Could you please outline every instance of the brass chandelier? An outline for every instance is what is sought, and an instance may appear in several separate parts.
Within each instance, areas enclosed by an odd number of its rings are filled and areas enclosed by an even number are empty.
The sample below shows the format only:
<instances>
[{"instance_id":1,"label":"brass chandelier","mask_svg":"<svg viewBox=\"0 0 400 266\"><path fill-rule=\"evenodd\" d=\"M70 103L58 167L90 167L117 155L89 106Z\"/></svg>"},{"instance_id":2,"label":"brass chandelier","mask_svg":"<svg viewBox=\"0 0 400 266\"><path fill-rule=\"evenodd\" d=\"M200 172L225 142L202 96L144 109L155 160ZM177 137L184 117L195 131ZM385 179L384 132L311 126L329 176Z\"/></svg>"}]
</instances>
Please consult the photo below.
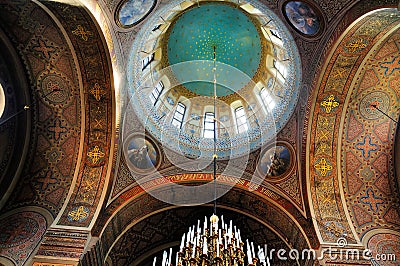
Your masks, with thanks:
<instances>
[{"instance_id":1,"label":"brass chandelier","mask_svg":"<svg viewBox=\"0 0 400 266\"><path fill-rule=\"evenodd\" d=\"M217 215L213 214L210 218L210 223L208 227L207 218L205 218L203 228L200 227L200 219L198 222L197 229L194 225L189 229L188 233L183 235L179 251L176 255L174 265L172 261L172 247L168 252L164 250L161 266L248 266L254 266L258 265L267 266L271 265L269 259L265 254L263 249L259 246L256 254L253 242L246 241L246 248L241 238L240 231L236 226L232 226L232 220L229 225L224 223L223 216L221 216L221 221L222 227L219 227L219 219ZM153 266L157 266L157 257L153 261Z\"/></svg>"},{"instance_id":2,"label":"brass chandelier","mask_svg":"<svg viewBox=\"0 0 400 266\"><path fill-rule=\"evenodd\" d=\"M197 228L194 224L185 235L183 234L179 250L176 254L175 258L175 264L173 264L172 257L172 247L168 252L164 250L161 266L271 266L269 259L265 254L268 252L259 246L256 254L255 252L254 243L250 242L246 238L246 245L242 240L240 231L237 227L232 225L232 220L227 225L221 215L221 226L219 226L220 220L216 213L216 162L217 158L216 145L216 102L217 98L216 87L216 47L213 46L214 99L214 139L213 171L214 189L214 213L208 220L206 216L202 228L200 225L200 220L198 220ZM157 258L155 257L153 261L153 266L157 266Z\"/></svg>"}]
</instances>

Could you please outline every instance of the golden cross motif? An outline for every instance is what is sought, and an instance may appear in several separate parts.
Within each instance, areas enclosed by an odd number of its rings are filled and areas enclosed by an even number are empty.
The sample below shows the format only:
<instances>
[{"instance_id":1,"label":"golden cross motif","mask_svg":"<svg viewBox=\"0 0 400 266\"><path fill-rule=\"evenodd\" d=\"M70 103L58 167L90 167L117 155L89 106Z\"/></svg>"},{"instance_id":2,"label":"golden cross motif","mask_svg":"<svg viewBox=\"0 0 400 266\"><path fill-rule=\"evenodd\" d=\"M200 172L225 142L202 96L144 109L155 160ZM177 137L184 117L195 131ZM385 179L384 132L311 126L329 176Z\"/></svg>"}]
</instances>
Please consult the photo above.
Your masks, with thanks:
<instances>
[{"instance_id":1,"label":"golden cross motif","mask_svg":"<svg viewBox=\"0 0 400 266\"><path fill-rule=\"evenodd\" d=\"M365 48L366 48L367 45L365 40L361 38L359 38L359 39L353 42L350 42L344 46L348 49L348 50L350 53L354 53Z\"/></svg>"},{"instance_id":2,"label":"golden cross motif","mask_svg":"<svg viewBox=\"0 0 400 266\"><path fill-rule=\"evenodd\" d=\"M84 186L84 190L87 191L93 190L96 182L94 181L96 180L86 180Z\"/></svg>"},{"instance_id":3,"label":"golden cross motif","mask_svg":"<svg viewBox=\"0 0 400 266\"><path fill-rule=\"evenodd\" d=\"M336 74L333 75L333 78L338 78L336 77L342 78L346 75L343 74L346 73L346 69L342 68L338 69L340 68L336 69Z\"/></svg>"},{"instance_id":4,"label":"golden cross motif","mask_svg":"<svg viewBox=\"0 0 400 266\"><path fill-rule=\"evenodd\" d=\"M329 146L325 143L323 142L319 145L318 149L322 152L320 153L325 153L325 150L329 149Z\"/></svg>"},{"instance_id":5,"label":"golden cross motif","mask_svg":"<svg viewBox=\"0 0 400 266\"><path fill-rule=\"evenodd\" d=\"M92 161L93 164L97 164L105 155L105 153L100 150L99 146L96 145L92 150L87 153L87 157L88 155Z\"/></svg>"},{"instance_id":6,"label":"golden cross motif","mask_svg":"<svg viewBox=\"0 0 400 266\"><path fill-rule=\"evenodd\" d=\"M330 127L330 121L327 119L329 118L323 117L319 120L318 121L319 127L328 128Z\"/></svg>"},{"instance_id":7,"label":"golden cross motif","mask_svg":"<svg viewBox=\"0 0 400 266\"><path fill-rule=\"evenodd\" d=\"M100 101L102 96L106 93L104 89L97 83L95 83L94 87L91 88L90 93L94 96L97 101Z\"/></svg>"},{"instance_id":8,"label":"golden cross motif","mask_svg":"<svg viewBox=\"0 0 400 266\"><path fill-rule=\"evenodd\" d=\"M99 129L103 128L103 120L101 119L94 119L94 125L95 123L94 127L97 128L101 128Z\"/></svg>"},{"instance_id":9,"label":"golden cross motif","mask_svg":"<svg viewBox=\"0 0 400 266\"><path fill-rule=\"evenodd\" d=\"M85 41L87 41L89 37L93 35L91 31L87 31L80 25L78 25L76 29L72 31L73 34L78 36L82 38Z\"/></svg>"},{"instance_id":10,"label":"golden cross motif","mask_svg":"<svg viewBox=\"0 0 400 266\"><path fill-rule=\"evenodd\" d=\"M330 95L327 99L321 102L321 107L322 105L325 109L325 111L328 115L331 112L333 108L335 108L339 106L339 102L336 101L334 95Z\"/></svg>"},{"instance_id":11,"label":"golden cross motif","mask_svg":"<svg viewBox=\"0 0 400 266\"><path fill-rule=\"evenodd\" d=\"M319 163L314 165L314 168L319 171L322 176L325 177L327 175L328 171L331 171L333 169L331 165L329 164L328 163L325 158L322 158Z\"/></svg>"},{"instance_id":12,"label":"golden cross motif","mask_svg":"<svg viewBox=\"0 0 400 266\"><path fill-rule=\"evenodd\" d=\"M74 221L78 221L87 218L89 214L89 212L85 210L84 206L80 206L78 209L70 211L68 214L68 216Z\"/></svg>"},{"instance_id":13,"label":"golden cross motif","mask_svg":"<svg viewBox=\"0 0 400 266\"><path fill-rule=\"evenodd\" d=\"M321 141L325 140L327 141L329 140L329 136L328 135L330 132L326 130L320 130L322 131L318 131L318 140Z\"/></svg>"}]
</instances>

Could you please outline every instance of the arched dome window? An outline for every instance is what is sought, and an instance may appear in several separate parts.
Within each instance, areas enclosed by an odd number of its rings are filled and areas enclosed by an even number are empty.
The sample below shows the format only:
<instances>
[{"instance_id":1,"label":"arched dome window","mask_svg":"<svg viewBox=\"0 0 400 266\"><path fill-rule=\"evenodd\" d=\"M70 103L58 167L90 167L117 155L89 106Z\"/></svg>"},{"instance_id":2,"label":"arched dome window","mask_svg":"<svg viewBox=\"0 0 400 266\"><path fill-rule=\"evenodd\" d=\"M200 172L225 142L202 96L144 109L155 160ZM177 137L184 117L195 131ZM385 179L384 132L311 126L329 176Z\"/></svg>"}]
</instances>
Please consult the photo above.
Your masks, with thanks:
<instances>
[{"instance_id":1,"label":"arched dome window","mask_svg":"<svg viewBox=\"0 0 400 266\"><path fill-rule=\"evenodd\" d=\"M287 68L283 63L279 61L274 59L273 61L273 65L274 67L278 72L279 73L278 78L283 78L283 80L282 81L283 83L287 76Z\"/></svg>"},{"instance_id":2,"label":"arched dome window","mask_svg":"<svg viewBox=\"0 0 400 266\"><path fill-rule=\"evenodd\" d=\"M164 89L164 85L162 81L159 81L155 87L150 95L150 98L154 106L157 103Z\"/></svg>"},{"instance_id":3,"label":"arched dome window","mask_svg":"<svg viewBox=\"0 0 400 266\"><path fill-rule=\"evenodd\" d=\"M276 104L274 100L271 95L265 87L263 87L260 91L260 96L262 100L263 104L269 111L273 109L274 108Z\"/></svg>"},{"instance_id":4,"label":"arched dome window","mask_svg":"<svg viewBox=\"0 0 400 266\"><path fill-rule=\"evenodd\" d=\"M146 69L151 63L153 60L154 62L155 54L156 53L152 53L152 54L146 57L142 60L142 71Z\"/></svg>"},{"instance_id":5,"label":"arched dome window","mask_svg":"<svg viewBox=\"0 0 400 266\"><path fill-rule=\"evenodd\" d=\"M186 105L185 105L179 101L176 107L172 121L172 125L176 127L177 128L181 129L183 124L184 118L186 111Z\"/></svg>"},{"instance_id":6,"label":"arched dome window","mask_svg":"<svg viewBox=\"0 0 400 266\"><path fill-rule=\"evenodd\" d=\"M244 132L248 130L248 125L246 115L243 106L241 106L235 109L235 115L237 130L239 134Z\"/></svg>"},{"instance_id":7,"label":"arched dome window","mask_svg":"<svg viewBox=\"0 0 400 266\"><path fill-rule=\"evenodd\" d=\"M203 137L206 138L213 138L214 136L214 132L215 114L212 112L206 112L204 116L204 120Z\"/></svg>"}]
</instances>

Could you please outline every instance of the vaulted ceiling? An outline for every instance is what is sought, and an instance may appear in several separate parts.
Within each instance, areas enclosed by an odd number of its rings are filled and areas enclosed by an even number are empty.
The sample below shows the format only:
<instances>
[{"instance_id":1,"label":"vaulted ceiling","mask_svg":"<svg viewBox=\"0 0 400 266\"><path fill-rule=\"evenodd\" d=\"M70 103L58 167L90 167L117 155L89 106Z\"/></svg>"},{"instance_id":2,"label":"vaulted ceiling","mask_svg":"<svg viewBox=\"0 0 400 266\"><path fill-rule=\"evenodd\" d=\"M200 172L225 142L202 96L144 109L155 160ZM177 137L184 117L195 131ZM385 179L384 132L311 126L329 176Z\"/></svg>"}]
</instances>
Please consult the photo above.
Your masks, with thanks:
<instances>
[{"instance_id":1,"label":"vaulted ceiling","mask_svg":"<svg viewBox=\"0 0 400 266\"><path fill-rule=\"evenodd\" d=\"M194 163L177 167L178 154L148 132L131 105L126 72L132 44L143 26L159 10L172 4L165 0L155 1L133 27L122 26L118 16L122 3L113 0L89 1L4 1L0 2L0 80L5 96L5 107L0 123L0 265L44 265L49 262L75 266L80 259L82 265L150 265L152 256L169 246L177 246L183 231L213 209L209 202L198 207L176 206L166 199L186 205L187 201L196 197L192 190L176 190L175 186L192 187L209 184L213 179L211 166L199 172ZM235 220L246 234L258 241L270 243L274 247L322 249L336 244L338 238L344 238L349 245L360 250L367 247L376 252L395 252L400 257L399 171L395 147L399 108L400 46L399 15L395 0L331 1L306 2L316 10L320 19L321 30L312 35L302 34L285 18L284 1L260 1L280 18L288 29L299 51L302 69L299 100L292 114L276 136L276 144L286 150L290 161L284 173L277 176L267 176L262 163L273 144L269 143L249 153L245 162L239 158L218 160L218 189L223 195L217 200L220 211ZM150 173L133 164L127 154L130 142L145 137L147 145L153 147L155 171ZM326 256L318 262L327 265L344 265L346 261L331 261ZM313 260L298 261L299 265L313 265ZM228 176L223 170L232 166ZM356 265L370 263L359 260Z\"/></svg>"}]
</instances>

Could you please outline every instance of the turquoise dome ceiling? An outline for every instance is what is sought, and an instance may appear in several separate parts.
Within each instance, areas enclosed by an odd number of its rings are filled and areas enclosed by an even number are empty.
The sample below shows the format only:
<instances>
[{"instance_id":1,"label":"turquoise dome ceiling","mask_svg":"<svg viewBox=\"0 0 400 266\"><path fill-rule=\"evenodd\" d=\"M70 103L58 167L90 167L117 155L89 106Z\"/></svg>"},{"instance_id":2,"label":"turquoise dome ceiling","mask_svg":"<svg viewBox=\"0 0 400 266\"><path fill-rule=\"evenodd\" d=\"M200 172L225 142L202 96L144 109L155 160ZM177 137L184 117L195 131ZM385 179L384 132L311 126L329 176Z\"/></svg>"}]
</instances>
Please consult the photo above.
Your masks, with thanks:
<instances>
[{"instance_id":1,"label":"turquoise dome ceiling","mask_svg":"<svg viewBox=\"0 0 400 266\"><path fill-rule=\"evenodd\" d=\"M193 7L179 17L171 28L169 34L167 48L169 64L172 65L188 62L180 67L178 66L179 71L174 71L175 76L182 82L185 87L196 94L204 96L212 96L214 92L213 85L213 62L208 60L213 60L213 51L215 45L216 51L217 66L216 70L217 82L224 85L217 85L217 96L225 96L239 90L247 84L248 79L244 79L242 75L235 75L232 67L237 68L251 78L255 75L259 66L261 57L262 50L260 36L254 24L246 14L239 8L230 5L214 2L209 3L203 3L198 7ZM188 79L192 82L185 83Z\"/></svg>"}]
</instances>

